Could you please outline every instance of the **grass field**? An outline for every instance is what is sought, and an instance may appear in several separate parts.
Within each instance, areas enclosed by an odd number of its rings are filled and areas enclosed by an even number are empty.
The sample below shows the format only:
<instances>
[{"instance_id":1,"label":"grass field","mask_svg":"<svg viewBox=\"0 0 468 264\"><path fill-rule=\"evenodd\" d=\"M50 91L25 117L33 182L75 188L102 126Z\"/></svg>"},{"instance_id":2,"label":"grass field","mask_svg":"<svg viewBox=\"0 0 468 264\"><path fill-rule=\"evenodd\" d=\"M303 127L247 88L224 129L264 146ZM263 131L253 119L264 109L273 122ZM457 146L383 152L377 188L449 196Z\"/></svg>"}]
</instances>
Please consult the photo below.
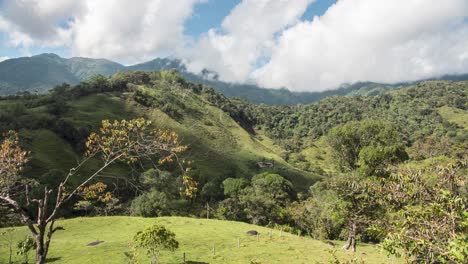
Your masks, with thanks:
<instances>
[{"instance_id":1,"label":"grass field","mask_svg":"<svg viewBox=\"0 0 468 264\"><path fill-rule=\"evenodd\" d=\"M464 129L468 129L468 111L461 109L456 108L447 106L443 106L438 109L439 114L443 117L450 122L454 123L464 128Z\"/></svg>"},{"instance_id":2,"label":"grass field","mask_svg":"<svg viewBox=\"0 0 468 264\"><path fill-rule=\"evenodd\" d=\"M177 234L176 238L180 243L179 249L174 252L162 251L159 263L182 263L185 251L187 263L328 263L331 256L329 250L336 249L337 256L342 260L348 260L354 258L370 263L400 263L399 259L389 258L374 245L359 244L357 253L353 254L340 249L341 242L337 242L335 247L323 242L282 232L281 238L279 230L272 230L272 237L269 236L270 229L239 222L175 217L145 218L116 216L108 217L78 218L60 221L58 225L63 226L66 230L57 232L52 241L49 257L52 263L92 263L96 264L129 263L123 252L129 251L128 244L136 232L154 223L162 224ZM0 239L0 263L8 263L8 250L5 236ZM25 227L16 227L13 235L15 243L28 233ZM256 229L260 233L259 242L255 236L246 236L246 231ZM91 247L86 244L98 240L104 241L104 243ZM140 252L141 263L147 263L144 253ZM20 257L15 255L15 263L20 263ZM238 249L238 238L241 244ZM216 252L213 255L213 246ZM35 255L31 253L30 259Z\"/></svg>"}]
</instances>

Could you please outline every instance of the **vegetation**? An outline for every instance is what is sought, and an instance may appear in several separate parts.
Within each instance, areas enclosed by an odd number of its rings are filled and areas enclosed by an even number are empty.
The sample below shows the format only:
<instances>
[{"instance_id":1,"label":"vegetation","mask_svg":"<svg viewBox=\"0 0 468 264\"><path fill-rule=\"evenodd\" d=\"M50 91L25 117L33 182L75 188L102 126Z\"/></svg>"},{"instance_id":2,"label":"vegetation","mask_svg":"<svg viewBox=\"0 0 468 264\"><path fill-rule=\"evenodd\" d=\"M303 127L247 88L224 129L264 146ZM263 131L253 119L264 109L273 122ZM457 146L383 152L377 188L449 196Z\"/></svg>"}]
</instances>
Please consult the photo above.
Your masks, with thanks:
<instances>
[{"instance_id":1,"label":"vegetation","mask_svg":"<svg viewBox=\"0 0 468 264\"><path fill-rule=\"evenodd\" d=\"M133 241L136 247L145 249L147 254L151 259L151 263L156 264L161 250L165 249L172 251L176 250L179 246L179 242L175 238L175 234L167 229L163 226L158 225L154 225L149 227L142 231L140 231L134 236Z\"/></svg>"},{"instance_id":2,"label":"vegetation","mask_svg":"<svg viewBox=\"0 0 468 264\"><path fill-rule=\"evenodd\" d=\"M0 200L20 216L22 224L27 225L35 241L36 249L36 264L45 263L53 233L61 229L54 226L56 220L59 216L59 210L79 192L85 192L85 197L92 198L98 196L97 192L102 192L102 187L94 185L87 187L89 183L114 162L120 161L131 164L144 159L151 160L155 157L159 159L158 163L163 164L172 161L178 153L184 151L186 147L180 145L177 136L174 132L159 130L154 131L150 130L151 123L143 119L116 121L112 123L106 120L102 121L102 126L98 133L91 133L86 142L85 158L75 167L71 169L64 179L58 184L55 194L53 189L45 185L43 196L39 198L30 197L29 191L31 182L21 177L20 173L28 159L27 158L28 153L20 148L18 135L11 131L7 134L0 147ZM77 176L83 166L93 158L101 158L101 163L96 171L85 177L77 186L69 186L69 178ZM27 207L33 202L36 206L29 211L19 204L20 200L25 200ZM56 197L55 203L49 204L53 193ZM101 202L110 199L108 194L103 198L98 198ZM33 222L29 216L34 214L38 216Z\"/></svg>"},{"instance_id":3,"label":"vegetation","mask_svg":"<svg viewBox=\"0 0 468 264\"><path fill-rule=\"evenodd\" d=\"M10 132L4 141L5 157L16 156L16 161L3 164L2 179L6 190L13 188L27 189L30 196L45 197L44 186L63 186L62 176L79 161L82 153L87 153L86 162L67 183L66 204L60 195L48 202L52 207L38 206L50 216L58 200L61 217L112 215L161 216L173 215L243 221L322 240L346 240L344 248L359 254L364 242L376 243L390 254L418 263L444 262L453 263L466 261L466 174L467 140L466 119L468 83L439 81L418 83L376 96L330 97L312 104L292 106L254 105L239 99L229 99L206 86L189 82L174 71L156 72L121 72L109 78L99 74L75 86L59 85L46 95L27 94L0 98L0 131ZM11 205L1 204L1 226L16 225ZM127 141L138 142L138 148L118 158L101 172L102 164L115 158L115 149L127 149ZM38 208L26 198L16 200L22 210L33 212ZM36 213L26 213L22 216L37 222L34 228L42 226ZM132 256L143 250L131 246L127 255ZM100 122L107 119L134 120L129 122ZM156 160L145 159L154 154L166 154ZM99 178L85 179L98 171ZM177 234L177 228L162 223ZM123 136L134 133L138 129L136 138ZM177 235L178 240L182 246L184 237ZM229 255L225 261L238 259ZM102 154L100 160L94 153Z\"/></svg>"}]
</instances>

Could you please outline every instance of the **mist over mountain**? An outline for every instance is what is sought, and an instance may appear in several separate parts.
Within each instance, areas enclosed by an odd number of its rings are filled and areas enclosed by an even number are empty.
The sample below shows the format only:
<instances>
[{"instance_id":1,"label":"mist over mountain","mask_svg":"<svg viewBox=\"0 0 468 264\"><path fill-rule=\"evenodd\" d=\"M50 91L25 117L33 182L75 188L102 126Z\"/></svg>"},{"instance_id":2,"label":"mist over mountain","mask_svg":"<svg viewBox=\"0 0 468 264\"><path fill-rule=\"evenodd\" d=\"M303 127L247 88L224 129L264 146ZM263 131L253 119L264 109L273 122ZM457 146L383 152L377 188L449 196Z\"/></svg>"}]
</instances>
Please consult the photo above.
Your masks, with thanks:
<instances>
[{"instance_id":1,"label":"mist over mountain","mask_svg":"<svg viewBox=\"0 0 468 264\"><path fill-rule=\"evenodd\" d=\"M67 59L51 53L47 53L29 57L24 57L6 60L0 63L0 95L12 95L20 92L43 93L62 83L73 85L85 80L93 75L99 74L109 76L122 71L155 71L176 69L186 80L196 83L200 83L211 87L228 97L238 97L257 104L263 103L273 105L284 105L307 104L334 95L346 96L361 95L377 95L387 91L397 89L405 84L387 84L372 82L359 82L352 84L344 84L336 89L319 92L294 92L285 88L277 89L272 89L260 87L254 84L225 82L218 79L218 74L212 71L204 70L197 74L189 72L181 60L166 58L157 58L153 60L135 65L127 66L105 59L98 59L75 57ZM468 74L463 75L445 75L435 79L459 81L468 80Z\"/></svg>"}]
</instances>

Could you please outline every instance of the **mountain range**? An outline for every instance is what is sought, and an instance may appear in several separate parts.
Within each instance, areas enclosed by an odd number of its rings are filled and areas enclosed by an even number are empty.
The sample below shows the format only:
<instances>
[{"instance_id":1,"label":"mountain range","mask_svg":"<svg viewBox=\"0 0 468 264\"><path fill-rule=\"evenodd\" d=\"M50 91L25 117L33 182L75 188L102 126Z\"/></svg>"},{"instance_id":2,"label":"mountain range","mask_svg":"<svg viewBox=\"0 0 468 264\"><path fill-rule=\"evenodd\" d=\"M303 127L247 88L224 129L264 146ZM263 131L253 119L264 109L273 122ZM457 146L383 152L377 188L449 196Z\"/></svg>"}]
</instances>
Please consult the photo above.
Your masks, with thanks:
<instances>
[{"instance_id":1,"label":"mountain range","mask_svg":"<svg viewBox=\"0 0 468 264\"><path fill-rule=\"evenodd\" d=\"M46 53L34 56L11 59L0 62L0 95L13 95L19 92L43 93L60 84L65 83L75 85L95 74L109 76L122 71L155 71L175 69L186 79L195 83L200 83L211 87L228 97L238 97L257 104L263 103L273 105L286 105L305 104L319 100L329 96L336 95L346 96L353 95L376 95L391 90L397 89L410 83L392 84L387 84L372 82L360 82L342 85L336 89L319 92L294 92L284 88L278 89L263 88L253 84L232 83L219 80L216 73L208 70L204 70L198 74L190 73L179 59L159 58L143 63L130 66L126 66L106 59L96 59L77 57L67 59L51 53ZM462 75L447 75L436 79L459 81L468 80L468 74Z\"/></svg>"}]
</instances>

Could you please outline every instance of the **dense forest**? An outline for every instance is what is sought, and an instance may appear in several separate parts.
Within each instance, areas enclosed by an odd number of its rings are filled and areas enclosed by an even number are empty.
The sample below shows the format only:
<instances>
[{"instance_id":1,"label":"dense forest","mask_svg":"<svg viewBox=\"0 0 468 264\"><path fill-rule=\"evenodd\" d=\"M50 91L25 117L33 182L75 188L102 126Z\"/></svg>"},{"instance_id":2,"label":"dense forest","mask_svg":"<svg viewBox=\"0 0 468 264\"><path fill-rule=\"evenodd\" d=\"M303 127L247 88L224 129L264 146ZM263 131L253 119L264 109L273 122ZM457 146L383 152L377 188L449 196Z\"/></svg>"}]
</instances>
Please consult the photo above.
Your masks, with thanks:
<instances>
[{"instance_id":1,"label":"dense forest","mask_svg":"<svg viewBox=\"0 0 468 264\"><path fill-rule=\"evenodd\" d=\"M45 186L57 185L85 152L90 134L100 129L102 120L117 120L142 118L152 121L152 129L168 129L175 132L184 147L174 163L153 164L145 161L128 167L123 161L112 165L85 188L83 192L96 194L70 199L62 213L63 217L105 215L123 215L156 216L179 215L242 221L267 226L275 226L285 230L325 240L347 240L344 248L356 250L357 241L380 243L389 254L401 255L420 263L462 263L468 259L467 171L468 143L468 82L436 81L421 82L371 96L332 96L311 104L287 106L256 105L241 99L228 98L205 85L188 82L175 71L145 72L119 72L111 77L96 75L74 86L63 84L42 95L25 93L0 98L0 132L17 131L21 147L31 152L31 159L26 165L23 175L30 180L29 191L35 195ZM8 207L2 206L0 224L6 226L18 223ZM78 179L91 171L98 162L96 158L77 175ZM24 206L35 206L23 200Z\"/></svg>"}]
</instances>

